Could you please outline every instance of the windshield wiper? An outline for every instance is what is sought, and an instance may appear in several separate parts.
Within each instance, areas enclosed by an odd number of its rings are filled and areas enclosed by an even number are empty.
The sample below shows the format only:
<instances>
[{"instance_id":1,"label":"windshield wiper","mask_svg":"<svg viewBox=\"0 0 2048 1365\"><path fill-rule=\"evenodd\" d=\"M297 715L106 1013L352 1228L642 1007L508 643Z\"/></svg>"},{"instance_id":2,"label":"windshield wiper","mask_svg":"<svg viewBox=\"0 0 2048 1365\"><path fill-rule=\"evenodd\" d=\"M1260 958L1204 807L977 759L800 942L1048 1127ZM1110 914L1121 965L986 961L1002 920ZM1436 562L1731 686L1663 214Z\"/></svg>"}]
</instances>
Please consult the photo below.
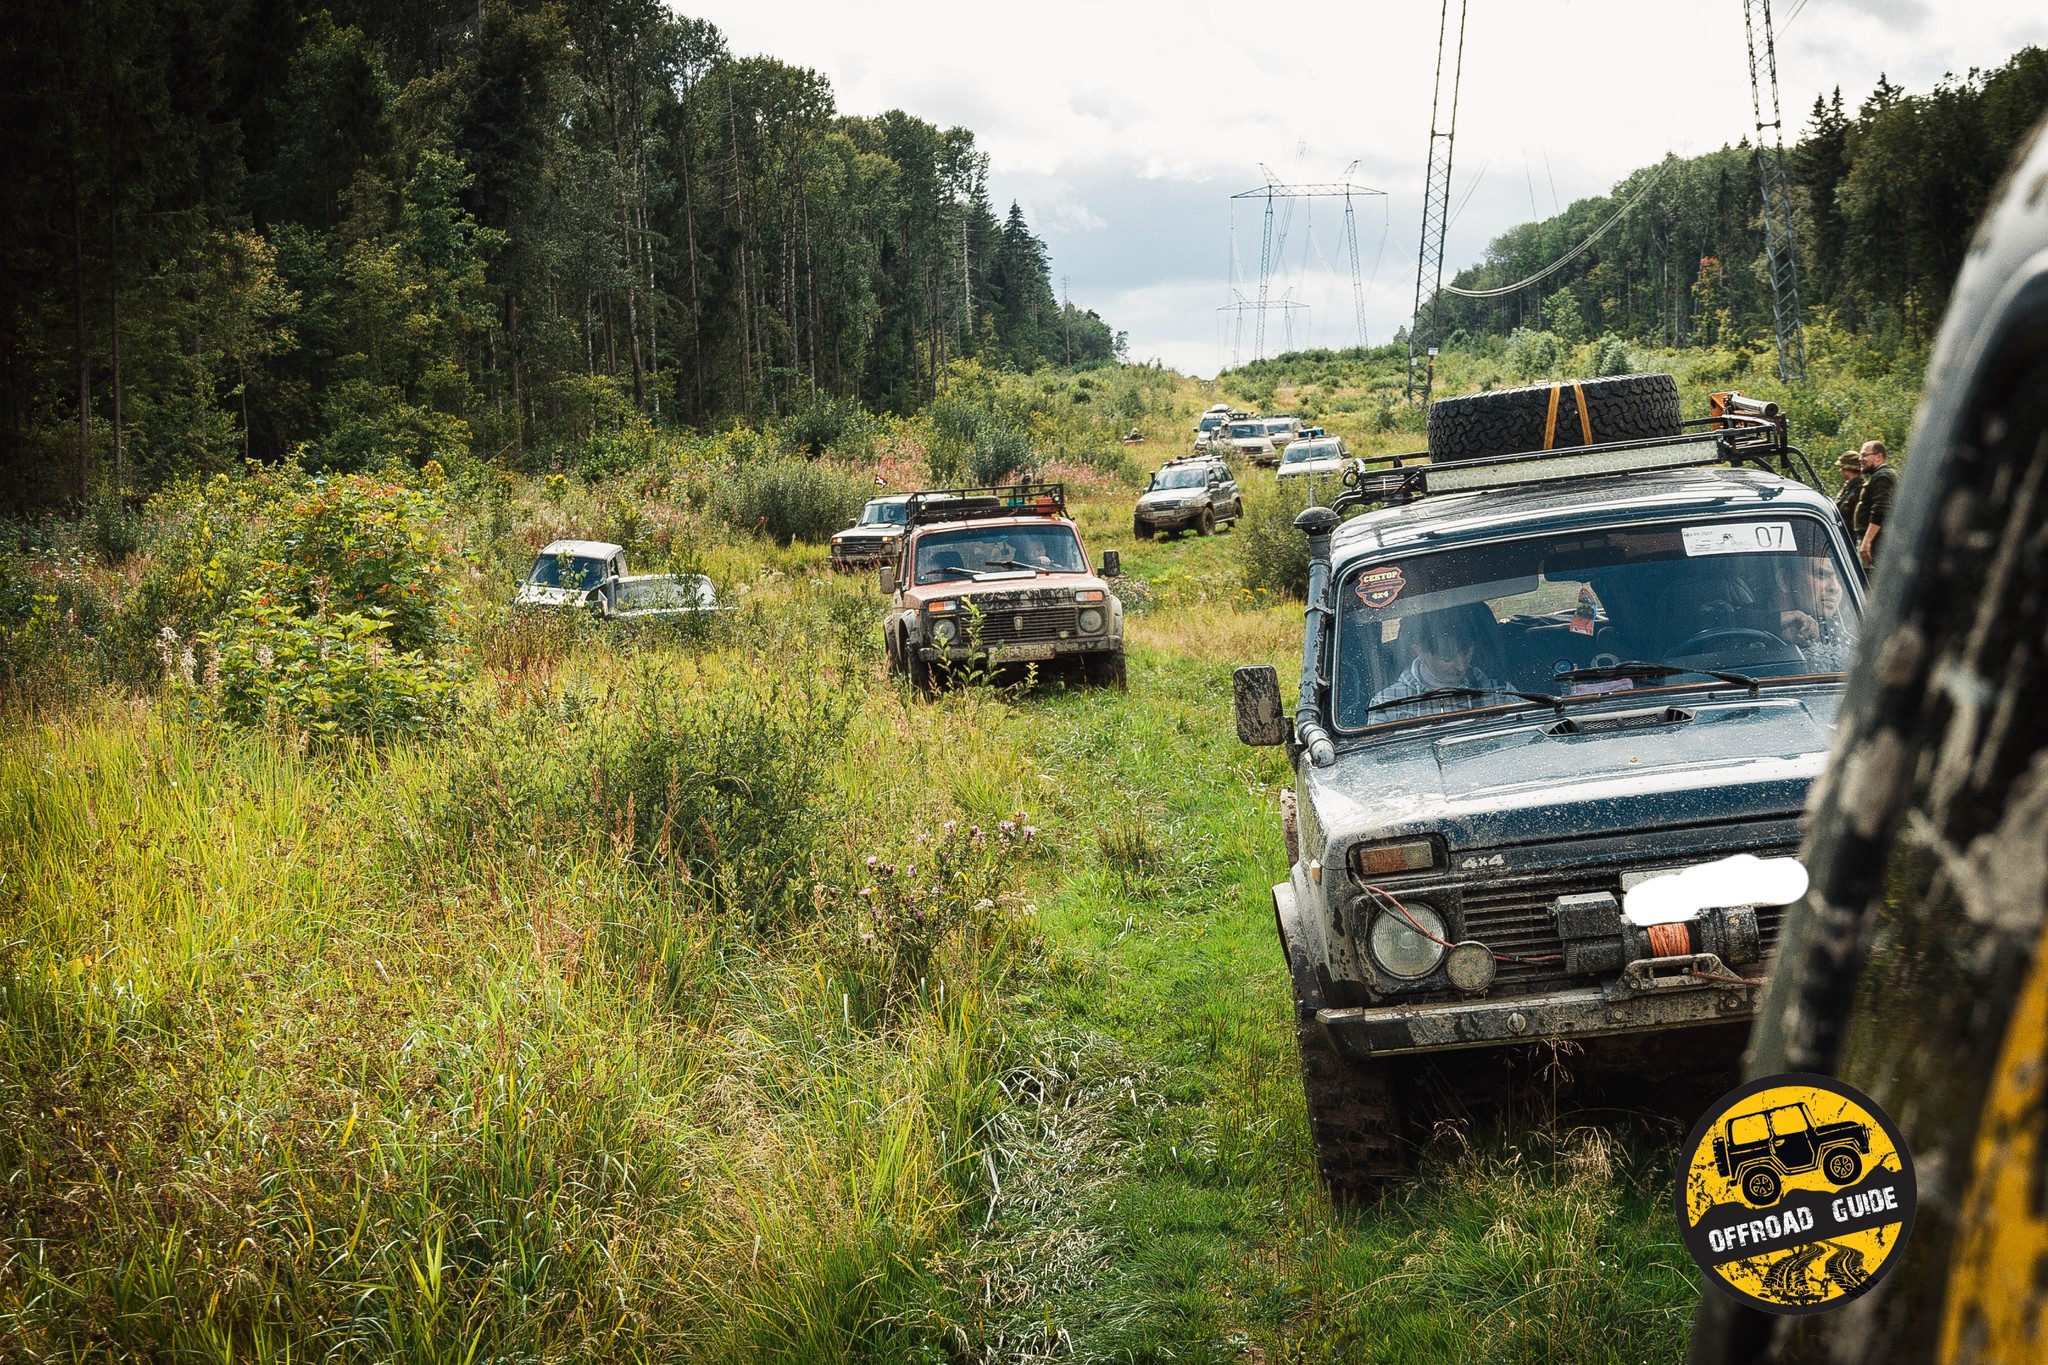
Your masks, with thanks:
<instances>
[{"instance_id":1,"label":"windshield wiper","mask_svg":"<svg viewBox=\"0 0 2048 1365\"><path fill-rule=\"evenodd\" d=\"M1553 675L1562 682L1638 679L1651 680L1690 674L1707 677L1747 689L1753 697L1760 692L1760 680L1739 673L1636 661L1625 661L1613 665L1598 667L1573 668Z\"/></svg>"},{"instance_id":2,"label":"windshield wiper","mask_svg":"<svg viewBox=\"0 0 2048 1365\"><path fill-rule=\"evenodd\" d=\"M1420 693L1368 705L1367 712L1408 704L1453 697L1478 698L1499 695L1512 696L1531 703L1548 706L1562 712L1562 699L1553 695L1505 688L1485 688L1458 686L1448 686L1431 689Z\"/></svg>"},{"instance_id":3,"label":"windshield wiper","mask_svg":"<svg viewBox=\"0 0 2048 1365\"><path fill-rule=\"evenodd\" d=\"M927 572L938 574L971 578L975 576L976 571L962 566L944 565L934 567Z\"/></svg>"},{"instance_id":4,"label":"windshield wiper","mask_svg":"<svg viewBox=\"0 0 2048 1365\"><path fill-rule=\"evenodd\" d=\"M1012 559L984 561L983 569L1028 569L1041 574L1048 572L1044 567L1025 563Z\"/></svg>"}]
</instances>

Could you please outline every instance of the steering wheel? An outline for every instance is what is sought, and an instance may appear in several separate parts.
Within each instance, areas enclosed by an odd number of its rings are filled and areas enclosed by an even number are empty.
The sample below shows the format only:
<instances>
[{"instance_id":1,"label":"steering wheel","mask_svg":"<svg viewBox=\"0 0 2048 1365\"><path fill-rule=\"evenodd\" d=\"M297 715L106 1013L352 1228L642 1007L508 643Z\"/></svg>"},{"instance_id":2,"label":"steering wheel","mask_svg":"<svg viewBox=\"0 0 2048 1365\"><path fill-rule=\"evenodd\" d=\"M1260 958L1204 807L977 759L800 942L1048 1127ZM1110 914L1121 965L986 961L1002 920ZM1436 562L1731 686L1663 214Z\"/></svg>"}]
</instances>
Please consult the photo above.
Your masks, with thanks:
<instances>
[{"instance_id":1,"label":"steering wheel","mask_svg":"<svg viewBox=\"0 0 2048 1365\"><path fill-rule=\"evenodd\" d=\"M1756 657L1752 662L1784 662L1804 657L1778 635L1765 630L1735 627L1716 627L1699 631L1664 652L1670 657L1677 658L1705 652L1707 646L1735 647L1740 654L1760 656L1769 651L1773 658Z\"/></svg>"}]
</instances>

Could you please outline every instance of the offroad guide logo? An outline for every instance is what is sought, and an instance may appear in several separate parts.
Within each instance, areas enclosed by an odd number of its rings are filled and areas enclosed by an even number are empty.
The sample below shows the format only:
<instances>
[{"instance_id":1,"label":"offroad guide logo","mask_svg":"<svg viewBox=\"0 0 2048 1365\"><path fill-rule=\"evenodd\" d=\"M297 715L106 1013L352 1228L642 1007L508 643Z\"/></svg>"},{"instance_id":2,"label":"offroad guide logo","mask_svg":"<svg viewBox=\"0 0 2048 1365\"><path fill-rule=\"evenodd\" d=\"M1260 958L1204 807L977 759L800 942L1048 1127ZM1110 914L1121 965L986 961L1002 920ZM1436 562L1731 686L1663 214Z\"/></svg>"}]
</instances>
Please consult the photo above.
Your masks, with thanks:
<instances>
[{"instance_id":1,"label":"offroad guide logo","mask_svg":"<svg viewBox=\"0 0 2048 1365\"><path fill-rule=\"evenodd\" d=\"M1872 1100L1830 1077L1788 1073L1747 1083L1715 1103L1694 1128L1682 1150L1676 1190L1680 1230L1688 1249L1710 1281L1742 1303L1777 1314L1805 1314L1833 1309L1866 1292L1895 1265L1912 1226L1917 1194L1911 1160L1898 1130Z\"/></svg>"}]
</instances>

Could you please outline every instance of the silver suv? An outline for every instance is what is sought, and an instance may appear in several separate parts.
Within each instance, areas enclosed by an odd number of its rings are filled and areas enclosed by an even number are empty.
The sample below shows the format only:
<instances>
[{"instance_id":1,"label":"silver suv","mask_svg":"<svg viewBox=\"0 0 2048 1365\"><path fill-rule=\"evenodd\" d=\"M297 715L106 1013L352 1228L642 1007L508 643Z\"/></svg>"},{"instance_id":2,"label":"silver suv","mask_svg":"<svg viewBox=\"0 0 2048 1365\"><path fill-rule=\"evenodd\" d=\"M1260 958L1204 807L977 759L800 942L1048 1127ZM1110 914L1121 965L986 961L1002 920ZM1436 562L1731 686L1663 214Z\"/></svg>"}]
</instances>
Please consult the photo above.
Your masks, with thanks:
<instances>
[{"instance_id":1,"label":"silver suv","mask_svg":"<svg viewBox=\"0 0 2048 1365\"><path fill-rule=\"evenodd\" d=\"M1218 525L1234 522L1243 516L1243 497L1228 467L1215 456L1195 456L1172 460L1155 473L1133 509L1133 535L1140 540L1150 539L1155 533L1178 532L1192 529L1204 537L1213 533Z\"/></svg>"}]
</instances>

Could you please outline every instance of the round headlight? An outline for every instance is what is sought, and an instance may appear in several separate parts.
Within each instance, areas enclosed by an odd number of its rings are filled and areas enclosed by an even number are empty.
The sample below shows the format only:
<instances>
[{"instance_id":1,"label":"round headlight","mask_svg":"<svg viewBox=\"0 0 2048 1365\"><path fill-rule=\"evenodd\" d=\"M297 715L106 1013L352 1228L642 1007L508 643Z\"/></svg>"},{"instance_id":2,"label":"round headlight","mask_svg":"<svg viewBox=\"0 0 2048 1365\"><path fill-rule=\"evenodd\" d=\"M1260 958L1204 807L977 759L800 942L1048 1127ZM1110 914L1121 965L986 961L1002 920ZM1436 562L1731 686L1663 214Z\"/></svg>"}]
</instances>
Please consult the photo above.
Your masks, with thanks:
<instances>
[{"instance_id":1,"label":"round headlight","mask_svg":"<svg viewBox=\"0 0 2048 1365\"><path fill-rule=\"evenodd\" d=\"M1079 629L1084 633L1093 633L1098 631L1102 628L1104 621L1102 610L1096 608L1086 608L1080 612L1078 620Z\"/></svg>"},{"instance_id":2,"label":"round headlight","mask_svg":"<svg viewBox=\"0 0 2048 1365\"><path fill-rule=\"evenodd\" d=\"M1369 938L1372 955L1381 968L1392 975L1403 978L1418 978L1431 972L1443 957L1444 949L1439 940L1443 939L1445 926L1441 917L1426 905L1411 902L1406 904L1407 916L1394 909L1381 910L1372 923ZM1417 930L1418 923L1426 933Z\"/></svg>"},{"instance_id":3,"label":"round headlight","mask_svg":"<svg viewBox=\"0 0 2048 1365\"><path fill-rule=\"evenodd\" d=\"M932 636L934 643L942 646L949 645L957 635L957 627L955 622L951 620L942 620L935 623L932 628Z\"/></svg>"}]
</instances>

